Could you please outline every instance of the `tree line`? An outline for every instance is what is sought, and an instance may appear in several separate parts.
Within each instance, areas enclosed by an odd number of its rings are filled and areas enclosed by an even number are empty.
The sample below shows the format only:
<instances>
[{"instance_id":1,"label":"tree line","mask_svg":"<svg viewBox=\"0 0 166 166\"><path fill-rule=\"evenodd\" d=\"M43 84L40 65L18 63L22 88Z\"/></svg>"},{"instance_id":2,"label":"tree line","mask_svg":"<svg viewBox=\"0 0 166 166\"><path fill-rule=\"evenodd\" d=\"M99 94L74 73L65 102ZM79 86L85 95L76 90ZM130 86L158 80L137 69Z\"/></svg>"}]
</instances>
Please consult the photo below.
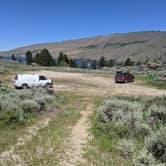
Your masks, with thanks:
<instances>
[{"instance_id":1,"label":"tree line","mask_svg":"<svg viewBox=\"0 0 166 166\"><path fill-rule=\"evenodd\" d=\"M61 51L59 54L58 58L55 60L47 49L44 49L42 50L34 55L34 57L31 51L28 51L25 53L26 63L29 65L33 63L35 63L42 66L58 66L62 67L66 66L73 67L78 67L76 61L76 59L69 58L68 56ZM91 68L93 69L106 67L121 66L132 66L136 65L138 66L142 64L146 64L149 60L148 58L143 62L140 61L136 62L133 61L129 58L127 58L125 62L119 62L114 59L106 60L104 56L100 56L102 57L98 60L78 59L82 62L81 63L80 68ZM12 59L15 60L15 56L13 55L12 54Z\"/></svg>"}]
</instances>

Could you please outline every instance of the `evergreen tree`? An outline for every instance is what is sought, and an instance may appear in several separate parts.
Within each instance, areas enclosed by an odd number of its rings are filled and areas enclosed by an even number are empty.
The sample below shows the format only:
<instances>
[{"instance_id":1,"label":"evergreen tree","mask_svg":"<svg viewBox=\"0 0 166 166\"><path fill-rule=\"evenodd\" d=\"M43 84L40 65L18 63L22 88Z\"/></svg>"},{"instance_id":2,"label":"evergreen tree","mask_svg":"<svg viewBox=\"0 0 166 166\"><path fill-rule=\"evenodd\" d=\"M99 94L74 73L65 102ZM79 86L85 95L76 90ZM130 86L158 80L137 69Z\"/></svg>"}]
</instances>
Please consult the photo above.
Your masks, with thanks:
<instances>
[{"instance_id":1,"label":"evergreen tree","mask_svg":"<svg viewBox=\"0 0 166 166\"><path fill-rule=\"evenodd\" d=\"M69 61L68 56L61 51L59 54L57 62L57 66L68 66L69 65Z\"/></svg>"},{"instance_id":2,"label":"evergreen tree","mask_svg":"<svg viewBox=\"0 0 166 166\"><path fill-rule=\"evenodd\" d=\"M16 61L16 58L14 54L12 54L12 60Z\"/></svg>"},{"instance_id":3,"label":"evergreen tree","mask_svg":"<svg viewBox=\"0 0 166 166\"><path fill-rule=\"evenodd\" d=\"M69 66L73 68L77 67L77 65L75 61L76 60L70 59L69 60Z\"/></svg>"},{"instance_id":4,"label":"evergreen tree","mask_svg":"<svg viewBox=\"0 0 166 166\"><path fill-rule=\"evenodd\" d=\"M64 61L69 64L69 60L67 55L65 53L64 55Z\"/></svg>"},{"instance_id":5,"label":"evergreen tree","mask_svg":"<svg viewBox=\"0 0 166 166\"><path fill-rule=\"evenodd\" d=\"M143 63L147 64L149 62L149 58L146 58L145 62Z\"/></svg>"},{"instance_id":6,"label":"evergreen tree","mask_svg":"<svg viewBox=\"0 0 166 166\"><path fill-rule=\"evenodd\" d=\"M102 56L99 61L99 64L97 64L101 67L104 67L105 65L105 60L104 56Z\"/></svg>"},{"instance_id":7,"label":"evergreen tree","mask_svg":"<svg viewBox=\"0 0 166 166\"><path fill-rule=\"evenodd\" d=\"M92 69L96 69L97 68L97 64L96 60L93 60L91 65Z\"/></svg>"},{"instance_id":8,"label":"evergreen tree","mask_svg":"<svg viewBox=\"0 0 166 166\"><path fill-rule=\"evenodd\" d=\"M40 62L39 58L40 60L40 53L36 53L36 55L34 57L34 62L38 64L40 63L39 60Z\"/></svg>"},{"instance_id":9,"label":"evergreen tree","mask_svg":"<svg viewBox=\"0 0 166 166\"><path fill-rule=\"evenodd\" d=\"M33 58L32 53L31 51L27 51L25 55L26 59L26 63L29 65L33 62Z\"/></svg>"},{"instance_id":10,"label":"evergreen tree","mask_svg":"<svg viewBox=\"0 0 166 166\"><path fill-rule=\"evenodd\" d=\"M110 59L108 62L108 67L113 67L115 64L115 60L114 59Z\"/></svg>"},{"instance_id":11,"label":"evergreen tree","mask_svg":"<svg viewBox=\"0 0 166 166\"><path fill-rule=\"evenodd\" d=\"M138 66L142 65L141 64L141 61L140 60L135 64Z\"/></svg>"},{"instance_id":12,"label":"evergreen tree","mask_svg":"<svg viewBox=\"0 0 166 166\"><path fill-rule=\"evenodd\" d=\"M81 63L81 68L87 68L85 61L83 59L82 65Z\"/></svg>"},{"instance_id":13,"label":"evergreen tree","mask_svg":"<svg viewBox=\"0 0 166 166\"><path fill-rule=\"evenodd\" d=\"M54 66L55 64L55 62L53 58L47 49L43 49L40 53L37 53L34 59L36 63L42 66Z\"/></svg>"},{"instance_id":14,"label":"evergreen tree","mask_svg":"<svg viewBox=\"0 0 166 166\"><path fill-rule=\"evenodd\" d=\"M57 62L58 67L63 60L64 62L64 55L62 51L59 53L58 61Z\"/></svg>"},{"instance_id":15,"label":"evergreen tree","mask_svg":"<svg viewBox=\"0 0 166 166\"><path fill-rule=\"evenodd\" d=\"M127 58L124 65L127 66L132 66L133 64L133 62L129 59L131 58Z\"/></svg>"}]
</instances>

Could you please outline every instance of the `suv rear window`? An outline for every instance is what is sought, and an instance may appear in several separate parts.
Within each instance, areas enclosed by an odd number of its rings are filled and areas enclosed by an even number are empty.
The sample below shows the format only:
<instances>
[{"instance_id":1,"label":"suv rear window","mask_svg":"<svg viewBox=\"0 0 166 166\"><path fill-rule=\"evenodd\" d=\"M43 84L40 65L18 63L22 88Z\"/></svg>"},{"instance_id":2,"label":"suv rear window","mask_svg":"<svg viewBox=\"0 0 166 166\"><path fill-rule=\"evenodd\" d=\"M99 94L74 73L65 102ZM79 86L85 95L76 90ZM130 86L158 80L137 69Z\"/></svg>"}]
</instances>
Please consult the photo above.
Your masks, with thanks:
<instances>
[{"instance_id":1,"label":"suv rear window","mask_svg":"<svg viewBox=\"0 0 166 166\"><path fill-rule=\"evenodd\" d=\"M117 71L116 74L117 76L128 75L129 75L129 72L125 71Z\"/></svg>"}]
</instances>

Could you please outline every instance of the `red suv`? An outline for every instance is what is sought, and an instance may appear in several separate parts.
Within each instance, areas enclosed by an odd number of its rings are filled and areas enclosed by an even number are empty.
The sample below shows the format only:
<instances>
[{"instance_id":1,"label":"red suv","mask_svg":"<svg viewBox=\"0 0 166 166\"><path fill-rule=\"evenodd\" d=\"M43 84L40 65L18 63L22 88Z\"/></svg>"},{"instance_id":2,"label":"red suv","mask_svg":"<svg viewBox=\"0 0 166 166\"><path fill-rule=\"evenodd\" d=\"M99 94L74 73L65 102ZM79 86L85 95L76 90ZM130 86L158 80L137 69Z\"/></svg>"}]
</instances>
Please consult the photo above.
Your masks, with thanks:
<instances>
[{"instance_id":1,"label":"red suv","mask_svg":"<svg viewBox=\"0 0 166 166\"><path fill-rule=\"evenodd\" d=\"M131 74L127 71L117 71L115 77L115 82L117 83L121 83L134 82L135 77L133 77L135 76Z\"/></svg>"}]
</instances>

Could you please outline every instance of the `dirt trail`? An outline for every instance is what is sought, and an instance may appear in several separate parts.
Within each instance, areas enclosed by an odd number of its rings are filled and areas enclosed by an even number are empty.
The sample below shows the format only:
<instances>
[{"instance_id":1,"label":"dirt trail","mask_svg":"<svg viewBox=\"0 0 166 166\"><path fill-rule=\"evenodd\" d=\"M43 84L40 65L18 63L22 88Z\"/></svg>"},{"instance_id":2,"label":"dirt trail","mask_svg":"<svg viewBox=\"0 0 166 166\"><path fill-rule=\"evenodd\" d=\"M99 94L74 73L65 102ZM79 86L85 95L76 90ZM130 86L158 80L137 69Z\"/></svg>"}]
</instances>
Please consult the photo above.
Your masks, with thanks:
<instances>
[{"instance_id":1,"label":"dirt trail","mask_svg":"<svg viewBox=\"0 0 166 166\"><path fill-rule=\"evenodd\" d=\"M52 118L56 115L57 110L52 111L54 112L50 112L45 115L35 124L31 126L26 129L26 134L22 136L21 136L17 139L17 143L14 145L8 150L1 153L0 154L0 165L7 166L10 164L11 165L16 166L14 165L24 166L26 165L19 155L16 154L16 149L20 147L21 146L25 145L27 142L31 141L32 137L36 135L38 130L47 126Z\"/></svg>"},{"instance_id":2,"label":"dirt trail","mask_svg":"<svg viewBox=\"0 0 166 166\"><path fill-rule=\"evenodd\" d=\"M88 122L88 118L89 118L92 112L87 110L85 111L81 111L81 117L75 126L73 127L72 132L70 136L65 142L65 147L64 152L60 157L58 166L72 166L81 165L79 164L85 165L86 163L86 161L83 156L84 148L85 144L86 146L87 139L89 135L88 130L90 127L90 123Z\"/></svg>"}]
</instances>

